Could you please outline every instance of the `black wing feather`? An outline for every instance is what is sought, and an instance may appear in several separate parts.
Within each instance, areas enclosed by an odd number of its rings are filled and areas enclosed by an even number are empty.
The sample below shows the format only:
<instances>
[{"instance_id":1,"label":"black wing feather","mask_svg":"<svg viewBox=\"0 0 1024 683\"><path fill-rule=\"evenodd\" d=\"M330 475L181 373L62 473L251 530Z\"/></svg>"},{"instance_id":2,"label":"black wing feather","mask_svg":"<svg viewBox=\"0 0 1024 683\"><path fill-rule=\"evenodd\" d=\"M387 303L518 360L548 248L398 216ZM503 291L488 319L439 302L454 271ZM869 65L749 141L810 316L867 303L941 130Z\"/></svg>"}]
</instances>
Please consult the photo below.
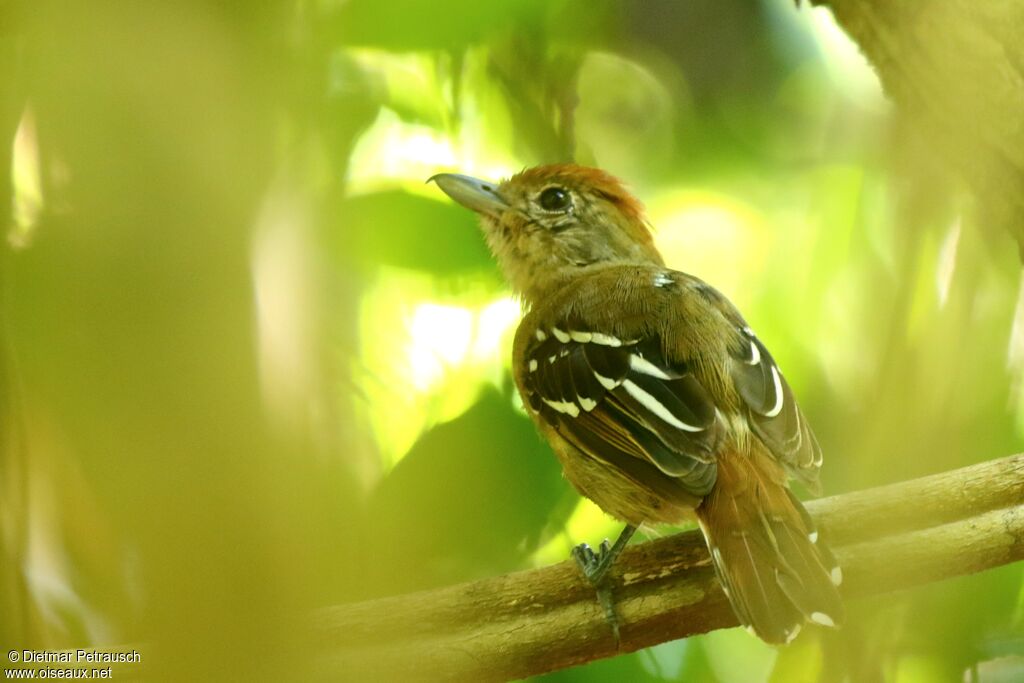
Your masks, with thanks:
<instances>
[{"instance_id":1,"label":"black wing feather","mask_svg":"<svg viewBox=\"0 0 1024 683\"><path fill-rule=\"evenodd\" d=\"M530 405L581 450L648 483L659 476L695 495L705 495L714 484L716 469L714 454L725 432L711 396L686 368L665 363L659 339L651 338L617 345L572 339L562 342L553 334L528 351L525 383ZM608 438L611 430L616 430L614 439ZM640 468L635 461L647 464Z\"/></svg>"}]
</instances>

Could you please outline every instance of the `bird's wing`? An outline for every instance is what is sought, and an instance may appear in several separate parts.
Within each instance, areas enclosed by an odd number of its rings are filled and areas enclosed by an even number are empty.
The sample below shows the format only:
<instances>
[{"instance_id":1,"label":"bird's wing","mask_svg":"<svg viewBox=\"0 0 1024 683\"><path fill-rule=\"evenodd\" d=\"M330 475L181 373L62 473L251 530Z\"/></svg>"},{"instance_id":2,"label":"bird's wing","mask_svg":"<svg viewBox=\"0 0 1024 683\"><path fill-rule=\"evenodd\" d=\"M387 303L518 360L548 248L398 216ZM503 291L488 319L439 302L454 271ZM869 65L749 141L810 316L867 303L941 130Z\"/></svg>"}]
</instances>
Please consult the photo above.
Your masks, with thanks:
<instances>
[{"instance_id":1,"label":"bird's wing","mask_svg":"<svg viewBox=\"0 0 1024 683\"><path fill-rule=\"evenodd\" d=\"M521 382L530 407L583 452L638 477L637 458L652 464L663 474L678 481L691 495L702 496L712 489L716 475L716 451L724 433L724 425L712 397L684 363L667 363L659 337L623 339L601 331L576 329L567 325L537 329L536 341L527 348ZM658 472L641 470L638 475L649 479Z\"/></svg>"},{"instance_id":2,"label":"bird's wing","mask_svg":"<svg viewBox=\"0 0 1024 683\"><path fill-rule=\"evenodd\" d=\"M788 471L816 490L822 452L787 383L767 349L728 300L715 289L683 273L658 270L651 277L645 272L626 281L608 278L619 287L614 303L594 292L609 285L596 278L592 285L577 288L573 305L562 310L565 315L543 316L524 348L524 367L519 379L529 406L579 449L626 472L636 471L636 460L648 462L696 496L705 495L715 483L718 452L731 425L729 413L747 421L753 433ZM721 369L712 380L708 367Z\"/></svg>"},{"instance_id":3,"label":"bird's wing","mask_svg":"<svg viewBox=\"0 0 1024 683\"><path fill-rule=\"evenodd\" d=\"M818 487L818 474L822 461L821 449L784 376L764 344L760 341L734 306L721 294L702 282L697 291L725 318L730 334L728 352L730 356L729 375L735 389L742 401L750 427L777 460L794 476L816 491Z\"/></svg>"},{"instance_id":4,"label":"bird's wing","mask_svg":"<svg viewBox=\"0 0 1024 683\"><path fill-rule=\"evenodd\" d=\"M744 325L738 331L730 373L733 382L746 407L748 420L753 431L792 475L797 477L814 490L818 487L817 479L822 460L821 449L789 386L770 353L749 327Z\"/></svg>"}]
</instances>

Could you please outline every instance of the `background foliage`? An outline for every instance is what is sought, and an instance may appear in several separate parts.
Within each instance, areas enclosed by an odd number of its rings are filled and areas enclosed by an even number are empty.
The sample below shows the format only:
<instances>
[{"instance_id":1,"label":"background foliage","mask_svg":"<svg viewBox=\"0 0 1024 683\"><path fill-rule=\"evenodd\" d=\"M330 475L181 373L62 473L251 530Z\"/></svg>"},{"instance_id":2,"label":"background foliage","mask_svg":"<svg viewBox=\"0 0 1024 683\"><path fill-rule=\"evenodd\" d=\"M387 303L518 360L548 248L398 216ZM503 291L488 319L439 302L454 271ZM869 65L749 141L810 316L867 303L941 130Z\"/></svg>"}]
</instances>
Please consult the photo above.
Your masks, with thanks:
<instances>
[{"instance_id":1,"label":"background foliage","mask_svg":"<svg viewBox=\"0 0 1024 683\"><path fill-rule=\"evenodd\" d=\"M564 559L573 544L617 533L616 524L571 492L513 395L507 371L510 339L519 312L489 258L471 216L422 181L437 171L458 171L496 179L537 163L576 159L622 176L646 203L668 263L716 284L742 309L786 371L826 451L825 491L836 494L1017 452L1024 427L1018 260L1010 239L976 218L982 213L885 99L874 75L825 10L797 9L785 0L523 0L507 3L393 0L135 3L0 2L0 126L9 160L0 165L0 207L8 232L0 257L0 645L41 648L144 642L156 645L146 668L173 681L196 677L305 680L316 660L295 615L319 606L442 585ZM776 651L734 628L549 676L550 680L749 681L995 681L1023 650L1024 586L1019 565L851 606L850 625L837 634L807 630L793 647Z\"/></svg>"}]
</instances>

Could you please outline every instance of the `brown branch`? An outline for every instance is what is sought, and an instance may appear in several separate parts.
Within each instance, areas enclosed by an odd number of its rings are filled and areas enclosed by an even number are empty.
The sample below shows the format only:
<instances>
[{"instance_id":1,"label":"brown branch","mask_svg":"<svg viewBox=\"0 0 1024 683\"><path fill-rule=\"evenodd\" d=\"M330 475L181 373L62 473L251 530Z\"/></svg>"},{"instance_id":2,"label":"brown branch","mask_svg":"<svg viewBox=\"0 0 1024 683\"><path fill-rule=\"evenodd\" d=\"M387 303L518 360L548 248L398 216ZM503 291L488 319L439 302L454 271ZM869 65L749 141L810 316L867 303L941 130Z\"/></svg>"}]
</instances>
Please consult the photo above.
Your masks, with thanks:
<instances>
[{"instance_id":1,"label":"brown branch","mask_svg":"<svg viewBox=\"0 0 1024 683\"><path fill-rule=\"evenodd\" d=\"M617 609L622 623L621 648L617 650L593 591L570 562L431 591L327 608L316 616L318 636L329 654L328 666L352 680L454 679L461 680L506 680L539 674L737 624L716 580L700 533L686 532L626 549L613 571ZM1024 558L1024 454L902 483L815 501L807 505L835 549L845 573L843 592L848 597L876 594L979 571Z\"/></svg>"}]
</instances>

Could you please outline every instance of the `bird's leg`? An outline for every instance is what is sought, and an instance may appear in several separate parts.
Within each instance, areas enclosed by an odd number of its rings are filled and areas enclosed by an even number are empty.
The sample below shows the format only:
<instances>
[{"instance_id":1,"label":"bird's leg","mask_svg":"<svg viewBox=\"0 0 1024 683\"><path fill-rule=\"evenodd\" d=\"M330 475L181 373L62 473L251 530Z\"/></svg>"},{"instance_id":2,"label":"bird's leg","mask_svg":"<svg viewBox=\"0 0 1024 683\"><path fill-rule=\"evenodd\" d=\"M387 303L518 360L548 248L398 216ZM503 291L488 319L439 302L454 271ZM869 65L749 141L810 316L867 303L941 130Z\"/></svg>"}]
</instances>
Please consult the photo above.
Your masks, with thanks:
<instances>
[{"instance_id":1,"label":"bird's leg","mask_svg":"<svg viewBox=\"0 0 1024 683\"><path fill-rule=\"evenodd\" d=\"M572 556L584 575L596 590L599 601L604 610L606 619L611 626L617 647L620 641L619 634L619 624L615 612L611 587L606 580L610 569L615 560L625 547L638 528L632 525L626 525L613 545L606 539L601 544L599 550L595 553L588 544L584 543L575 547L572 552Z\"/></svg>"}]
</instances>

